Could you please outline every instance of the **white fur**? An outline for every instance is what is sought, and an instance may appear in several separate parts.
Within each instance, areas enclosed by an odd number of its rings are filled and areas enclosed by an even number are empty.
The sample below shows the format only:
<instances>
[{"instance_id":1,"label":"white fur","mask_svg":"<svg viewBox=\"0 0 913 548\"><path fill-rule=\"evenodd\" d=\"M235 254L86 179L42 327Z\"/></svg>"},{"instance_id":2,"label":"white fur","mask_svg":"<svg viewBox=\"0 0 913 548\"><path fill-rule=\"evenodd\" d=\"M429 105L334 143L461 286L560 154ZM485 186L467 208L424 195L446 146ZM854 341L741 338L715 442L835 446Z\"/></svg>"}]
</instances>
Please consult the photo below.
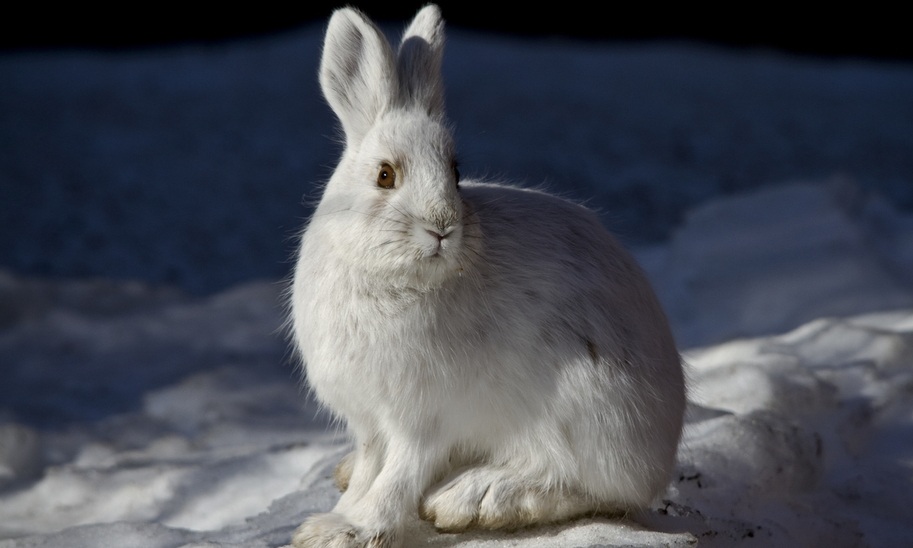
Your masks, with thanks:
<instances>
[{"instance_id":1,"label":"white fur","mask_svg":"<svg viewBox=\"0 0 913 548\"><path fill-rule=\"evenodd\" d=\"M396 53L377 28L357 10L340 9L330 19L320 69L321 86L345 133L345 151L303 236L292 291L292 323L308 381L320 401L347 424L357 447L336 473L345 491L332 513L310 516L294 535L295 546L399 546L404 522L419 514L447 531L470 527L509 528L560 520L598 511L623 511L644 506L664 489L674 462L685 402L682 368L665 316L641 270L587 209L541 192L471 181L456 185L453 139L444 119L440 66L444 28L436 5L421 10L405 33ZM384 162L396 167L396 189L379 188L376 174Z\"/></svg>"}]
</instances>

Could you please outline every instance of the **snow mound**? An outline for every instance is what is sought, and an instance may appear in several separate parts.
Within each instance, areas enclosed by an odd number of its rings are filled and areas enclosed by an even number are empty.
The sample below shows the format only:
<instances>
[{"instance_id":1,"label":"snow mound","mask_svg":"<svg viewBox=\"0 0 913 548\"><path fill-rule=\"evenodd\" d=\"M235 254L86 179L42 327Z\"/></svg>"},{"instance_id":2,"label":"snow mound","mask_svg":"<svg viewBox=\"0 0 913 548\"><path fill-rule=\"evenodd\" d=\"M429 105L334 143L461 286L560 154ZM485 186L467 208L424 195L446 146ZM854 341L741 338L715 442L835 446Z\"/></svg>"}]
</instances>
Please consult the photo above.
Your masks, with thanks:
<instances>
[{"instance_id":1,"label":"snow mound","mask_svg":"<svg viewBox=\"0 0 913 548\"><path fill-rule=\"evenodd\" d=\"M603 516L509 533L438 534L430 525L417 521L410 526L408 545L455 547L536 546L864 546L899 545L913 536L913 303L909 279L902 276L912 263L910 220L881 203L853 201L852 184L795 183L719 200L694 211L669 244L639 254L666 306L683 346L690 377L690 404L677 470L668 490L649 511L622 517ZM0 544L0 548L96 546L284 546L305 515L330 510L339 496L330 479L333 466L350 447L302 389L283 334L282 285L255 281L203 299L134 282L34 280L0 272L0 397Z\"/></svg>"},{"instance_id":2,"label":"snow mound","mask_svg":"<svg viewBox=\"0 0 913 548\"><path fill-rule=\"evenodd\" d=\"M689 347L725 341L733 338L772 334L822 316L841 315L913 307L913 215L903 215L877 198L866 197L852 180L840 176L823 182L791 182L714 200L689 212L683 226L675 232L668 246L638 254L663 300L681 347Z\"/></svg>"},{"instance_id":3,"label":"snow mound","mask_svg":"<svg viewBox=\"0 0 913 548\"><path fill-rule=\"evenodd\" d=\"M691 374L691 404L676 476L667 492L650 511L624 518L601 517L510 533L471 532L463 535L437 534L429 524L413 523L408 545L460 547L536 546L700 546L766 545L897 546L913 534L913 491L911 487L913 407L913 310L815 320L783 335L737 340L686 352ZM83 546L277 546L285 544L294 528L307 513L330 510L338 495L331 483L331 468L348 448L344 439L310 430L302 412L274 402L296 396L292 380L282 386L237 367L202 372L149 394L138 412L110 417L86 431L53 434L7 424L0 439L13 435L39 437L45 454L70 446L76 449L29 481L0 495L0 548ZM17 458L5 450L0 468L15 473Z\"/></svg>"}]
</instances>

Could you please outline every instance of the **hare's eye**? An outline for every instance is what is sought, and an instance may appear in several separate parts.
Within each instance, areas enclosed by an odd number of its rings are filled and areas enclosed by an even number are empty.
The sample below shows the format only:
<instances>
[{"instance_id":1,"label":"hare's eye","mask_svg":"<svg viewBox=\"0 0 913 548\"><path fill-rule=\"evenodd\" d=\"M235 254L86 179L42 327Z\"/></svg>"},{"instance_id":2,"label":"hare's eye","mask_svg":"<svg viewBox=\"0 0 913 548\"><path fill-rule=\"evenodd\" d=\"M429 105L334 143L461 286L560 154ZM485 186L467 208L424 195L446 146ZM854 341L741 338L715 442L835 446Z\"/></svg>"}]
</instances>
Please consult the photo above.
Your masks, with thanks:
<instances>
[{"instance_id":1,"label":"hare's eye","mask_svg":"<svg viewBox=\"0 0 913 548\"><path fill-rule=\"evenodd\" d=\"M377 177L377 185L382 188L387 189L393 188L395 186L396 178L396 171L391 165L385 162L380 165Z\"/></svg>"},{"instance_id":2,"label":"hare's eye","mask_svg":"<svg viewBox=\"0 0 913 548\"><path fill-rule=\"evenodd\" d=\"M455 185L458 186L460 182L461 178L461 176L457 163L454 162L453 166L453 170L455 181Z\"/></svg>"}]
</instances>

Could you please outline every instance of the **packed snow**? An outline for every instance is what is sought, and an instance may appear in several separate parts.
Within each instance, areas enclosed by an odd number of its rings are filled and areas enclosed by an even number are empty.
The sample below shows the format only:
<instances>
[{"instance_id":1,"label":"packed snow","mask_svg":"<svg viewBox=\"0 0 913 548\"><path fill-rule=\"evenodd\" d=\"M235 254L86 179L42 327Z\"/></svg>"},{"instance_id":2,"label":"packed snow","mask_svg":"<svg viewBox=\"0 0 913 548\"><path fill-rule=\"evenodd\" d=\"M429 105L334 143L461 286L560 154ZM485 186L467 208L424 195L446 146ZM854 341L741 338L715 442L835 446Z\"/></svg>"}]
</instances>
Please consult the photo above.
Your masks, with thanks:
<instances>
[{"instance_id":1,"label":"packed snow","mask_svg":"<svg viewBox=\"0 0 913 548\"><path fill-rule=\"evenodd\" d=\"M913 66L793 58L768 52L727 52L681 44L625 45L530 42L451 31L446 63L449 99L466 173L502 174L588 201L632 245L667 309L688 367L691 400L675 478L649 511L622 517L602 516L514 532L441 534L419 520L410 526L407 546L473 547L716 546L899 546L913 538L913 89ZM283 294L292 237L309 210L298 198L314 199L334 160L333 123L314 83L322 29L316 26L273 38L214 46L114 53L80 52L6 53L0 56L0 137L0 205L4 218L0 305L0 547L283 547L305 515L330 510L338 496L329 475L348 447L343 431L318 409L302 386L285 335Z\"/></svg>"}]
</instances>

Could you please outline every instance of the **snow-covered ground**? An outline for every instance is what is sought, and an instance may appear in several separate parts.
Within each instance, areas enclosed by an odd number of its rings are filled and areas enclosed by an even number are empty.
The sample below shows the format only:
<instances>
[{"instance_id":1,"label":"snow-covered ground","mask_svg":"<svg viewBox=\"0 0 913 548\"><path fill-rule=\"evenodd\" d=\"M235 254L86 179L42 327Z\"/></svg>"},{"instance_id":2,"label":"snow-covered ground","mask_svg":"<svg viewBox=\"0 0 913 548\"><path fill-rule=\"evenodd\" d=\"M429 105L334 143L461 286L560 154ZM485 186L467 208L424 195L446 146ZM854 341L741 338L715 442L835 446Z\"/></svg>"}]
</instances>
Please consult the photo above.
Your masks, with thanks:
<instances>
[{"instance_id":1,"label":"snow-covered ground","mask_svg":"<svg viewBox=\"0 0 913 548\"><path fill-rule=\"evenodd\" d=\"M596 518L512 533L437 534L428 524L414 523L408 545L452 547L547 546L899 546L913 538L913 213L913 66L803 60L760 52L726 52L680 45L607 46L519 41L452 32L446 61L449 99L466 173L501 173L590 201L635 249L665 304L689 367L692 400L676 477L652 510L623 519ZM329 477L346 441L306 397L282 332L282 290L292 236L308 210L300 202L333 167L333 121L317 94L315 75L322 29L214 47L117 53L61 52L0 55L0 247L5 265L0 280L0 548L53 547L283 546L304 515L331 508L337 495ZM56 274L56 279L21 274L25 270Z\"/></svg>"}]
</instances>

